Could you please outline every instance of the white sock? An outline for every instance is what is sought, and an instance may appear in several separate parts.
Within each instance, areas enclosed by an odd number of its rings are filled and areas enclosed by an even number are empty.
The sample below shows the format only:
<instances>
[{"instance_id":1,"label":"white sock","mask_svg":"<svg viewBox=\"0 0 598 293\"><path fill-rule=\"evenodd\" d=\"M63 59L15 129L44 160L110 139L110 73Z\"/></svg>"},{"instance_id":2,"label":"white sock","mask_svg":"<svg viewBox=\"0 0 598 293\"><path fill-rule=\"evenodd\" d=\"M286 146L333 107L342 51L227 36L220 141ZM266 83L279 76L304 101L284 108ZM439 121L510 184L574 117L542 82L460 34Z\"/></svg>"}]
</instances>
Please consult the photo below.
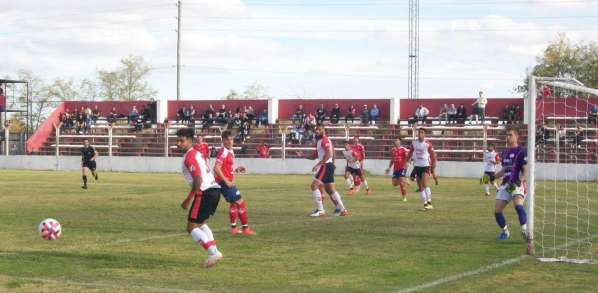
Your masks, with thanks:
<instances>
[{"instance_id":1,"label":"white sock","mask_svg":"<svg viewBox=\"0 0 598 293\"><path fill-rule=\"evenodd\" d=\"M191 232L190 234L194 241L200 244L204 249L208 251L209 254L214 254L217 250L217 249L215 244L203 230L199 228L194 228Z\"/></svg>"},{"instance_id":2,"label":"white sock","mask_svg":"<svg viewBox=\"0 0 598 293\"><path fill-rule=\"evenodd\" d=\"M353 182L351 178L352 177L350 177L346 178L346 181L345 181L348 188L353 188Z\"/></svg>"},{"instance_id":3,"label":"white sock","mask_svg":"<svg viewBox=\"0 0 598 293\"><path fill-rule=\"evenodd\" d=\"M431 189L429 187L426 187L424 190L426 194L427 200L429 203L432 199L432 197L431 194L432 196Z\"/></svg>"},{"instance_id":4,"label":"white sock","mask_svg":"<svg viewBox=\"0 0 598 293\"><path fill-rule=\"evenodd\" d=\"M367 180L363 180L363 183L367 191L368 188L369 189Z\"/></svg>"},{"instance_id":5,"label":"white sock","mask_svg":"<svg viewBox=\"0 0 598 293\"><path fill-rule=\"evenodd\" d=\"M313 191L313 199L317 209L320 211L323 211L324 209L322 200L322 196L319 190L320 189L317 189Z\"/></svg>"},{"instance_id":6,"label":"white sock","mask_svg":"<svg viewBox=\"0 0 598 293\"><path fill-rule=\"evenodd\" d=\"M487 195L488 194L490 193L489 185L488 184L484 184L484 191Z\"/></svg>"},{"instance_id":7,"label":"white sock","mask_svg":"<svg viewBox=\"0 0 598 293\"><path fill-rule=\"evenodd\" d=\"M209 237L207 238L211 241L214 241L214 237L211 229L210 229L206 223L199 228Z\"/></svg>"},{"instance_id":8,"label":"white sock","mask_svg":"<svg viewBox=\"0 0 598 293\"><path fill-rule=\"evenodd\" d=\"M335 201L337 209L341 210L341 211L345 209L345 208L340 195L336 190L331 196L334 201Z\"/></svg>"},{"instance_id":9,"label":"white sock","mask_svg":"<svg viewBox=\"0 0 598 293\"><path fill-rule=\"evenodd\" d=\"M527 224L525 224L521 226L522 231L528 232L527 231Z\"/></svg>"},{"instance_id":10,"label":"white sock","mask_svg":"<svg viewBox=\"0 0 598 293\"><path fill-rule=\"evenodd\" d=\"M423 203L426 203L427 201L427 195L425 191L426 190L424 190L420 192L420 196Z\"/></svg>"}]
</instances>

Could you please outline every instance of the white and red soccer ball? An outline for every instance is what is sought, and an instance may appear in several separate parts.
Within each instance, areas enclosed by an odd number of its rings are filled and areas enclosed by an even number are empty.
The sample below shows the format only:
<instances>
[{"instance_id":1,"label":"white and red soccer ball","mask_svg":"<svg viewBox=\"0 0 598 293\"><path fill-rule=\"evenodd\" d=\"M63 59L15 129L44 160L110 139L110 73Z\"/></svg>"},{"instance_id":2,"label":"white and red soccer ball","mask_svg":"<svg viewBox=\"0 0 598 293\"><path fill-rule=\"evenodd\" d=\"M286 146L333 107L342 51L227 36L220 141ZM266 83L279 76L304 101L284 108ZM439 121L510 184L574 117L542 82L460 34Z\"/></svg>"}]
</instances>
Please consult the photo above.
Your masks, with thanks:
<instances>
[{"instance_id":1,"label":"white and red soccer ball","mask_svg":"<svg viewBox=\"0 0 598 293\"><path fill-rule=\"evenodd\" d=\"M46 240L57 240L60 238L62 230L61 224L56 220L51 218L49 218L44 220L40 223L38 227L38 231L41 237Z\"/></svg>"}]
</instances>

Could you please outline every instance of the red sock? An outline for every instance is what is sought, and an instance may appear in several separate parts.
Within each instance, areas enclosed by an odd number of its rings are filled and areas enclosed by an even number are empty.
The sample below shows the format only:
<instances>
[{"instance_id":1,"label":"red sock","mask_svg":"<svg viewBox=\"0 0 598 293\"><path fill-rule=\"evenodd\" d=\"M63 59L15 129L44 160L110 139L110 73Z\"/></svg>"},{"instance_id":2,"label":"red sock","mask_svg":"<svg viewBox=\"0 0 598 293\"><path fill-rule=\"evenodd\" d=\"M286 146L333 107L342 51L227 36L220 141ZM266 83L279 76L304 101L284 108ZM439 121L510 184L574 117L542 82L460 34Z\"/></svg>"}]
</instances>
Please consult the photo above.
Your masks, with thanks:
<instances>
[{"instance_id":1,"label":"red sock","mask_svg":"<svg viewBox=\"0 0 598 293\"><path fill-rule=\"evenodd\" d=\"M230 203L229 210L229 214L231 225L236 225L238 215L239 211L238 206L236 203Z\"/></svg>"},{"instance_id":2,"label":"red sock","mask_svg":"<svg viewBox=\"0 0 598 293\"><path fill-rule=\"evenodd\" d=\"M401 193L404 197L406 194L406 190L404 185L402 184L400 184L400 187Z\"/></svg>"},{"instance_id":3,"label":"red sock","mask_svg":"<svg viewBox=\"0 0 598 293\"><path fill-rule=\"evenodd\" d=\"M238 214L241 221L241 223L243 226L247 226L248 224L247 213L246 209L245 202L241 202L243 203L238 204Z\"/></svg>"}]
</instances>

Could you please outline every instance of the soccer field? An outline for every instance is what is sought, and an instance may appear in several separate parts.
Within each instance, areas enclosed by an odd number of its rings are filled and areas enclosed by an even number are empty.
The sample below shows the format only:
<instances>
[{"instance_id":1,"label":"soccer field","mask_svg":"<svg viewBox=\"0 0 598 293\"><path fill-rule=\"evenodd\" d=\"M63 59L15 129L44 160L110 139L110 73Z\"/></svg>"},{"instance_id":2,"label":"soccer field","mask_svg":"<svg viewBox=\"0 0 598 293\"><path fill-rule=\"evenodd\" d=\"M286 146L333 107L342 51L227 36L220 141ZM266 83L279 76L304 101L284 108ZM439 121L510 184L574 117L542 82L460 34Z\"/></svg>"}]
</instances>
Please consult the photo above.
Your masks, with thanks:
<instances>
[{"instance_id":1,"label":"soccer field","mask_svg":"<svg viewBox=\"0 0 598 293\"><path fill-rule=\"evenodd\" d=\"M374 195L344 195L345 204L351 213L349 217L308 218L308 213L313 209L308 176L239 176L237 184L247 202L250 223L259 235L250 237L228 235L228 205L222 200L217 213L209 222L224 258L215 268L208 270L200 268L206 253L185 233L186 213L178 206L189 190L180 174L150 174L100 173L100 181L91 183L88 191L81 190L80 173L0 170L0 292L74 292L87 291L110 292L197 292L293 292L298 291L335 292L398 292L419 289L426 292L595 292L598 287L598 265L539 264L533 257L522 257L526 247L520 236L516 215L511 207L505 213L513 235L510 240L498 244L495 239L499 231L493 217L494 197L484 197L477 180L441 178L440 186L433 187L434 211L423 212L414 185L410 186L409 201L403 203L387 177L372 177L368 179ZM63 226L62 239L53 242L42 240L37 234L37 224L47 216L59 220ZM328 198L325 203L329 215L333 211Z\"/></svg>"}]
</instances>

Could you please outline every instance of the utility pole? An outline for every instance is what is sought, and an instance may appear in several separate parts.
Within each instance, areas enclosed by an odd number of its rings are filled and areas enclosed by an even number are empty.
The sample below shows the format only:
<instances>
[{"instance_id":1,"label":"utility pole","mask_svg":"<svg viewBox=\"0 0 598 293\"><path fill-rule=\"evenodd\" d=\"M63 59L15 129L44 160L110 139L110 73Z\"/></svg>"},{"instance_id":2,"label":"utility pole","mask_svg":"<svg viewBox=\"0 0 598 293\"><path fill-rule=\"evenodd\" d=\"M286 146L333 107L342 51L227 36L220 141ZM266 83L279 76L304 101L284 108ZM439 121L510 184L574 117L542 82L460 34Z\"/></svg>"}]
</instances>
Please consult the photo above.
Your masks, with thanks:
<instances>
[{"instance_id":1,"label":"utility pole","mask_svg":"<svg viewBox=\"0 0 598 293\"><path fill-rule=\"evenodd\" d=\"M180 56L181 38L181 0L178 0L177 3L178 12L177 19L177 100L180 100L181 96L181 91L180 86L181 82L180 69L181 63L180 65L180 60L181 54Z\"/></svg>"}]
</instances>

